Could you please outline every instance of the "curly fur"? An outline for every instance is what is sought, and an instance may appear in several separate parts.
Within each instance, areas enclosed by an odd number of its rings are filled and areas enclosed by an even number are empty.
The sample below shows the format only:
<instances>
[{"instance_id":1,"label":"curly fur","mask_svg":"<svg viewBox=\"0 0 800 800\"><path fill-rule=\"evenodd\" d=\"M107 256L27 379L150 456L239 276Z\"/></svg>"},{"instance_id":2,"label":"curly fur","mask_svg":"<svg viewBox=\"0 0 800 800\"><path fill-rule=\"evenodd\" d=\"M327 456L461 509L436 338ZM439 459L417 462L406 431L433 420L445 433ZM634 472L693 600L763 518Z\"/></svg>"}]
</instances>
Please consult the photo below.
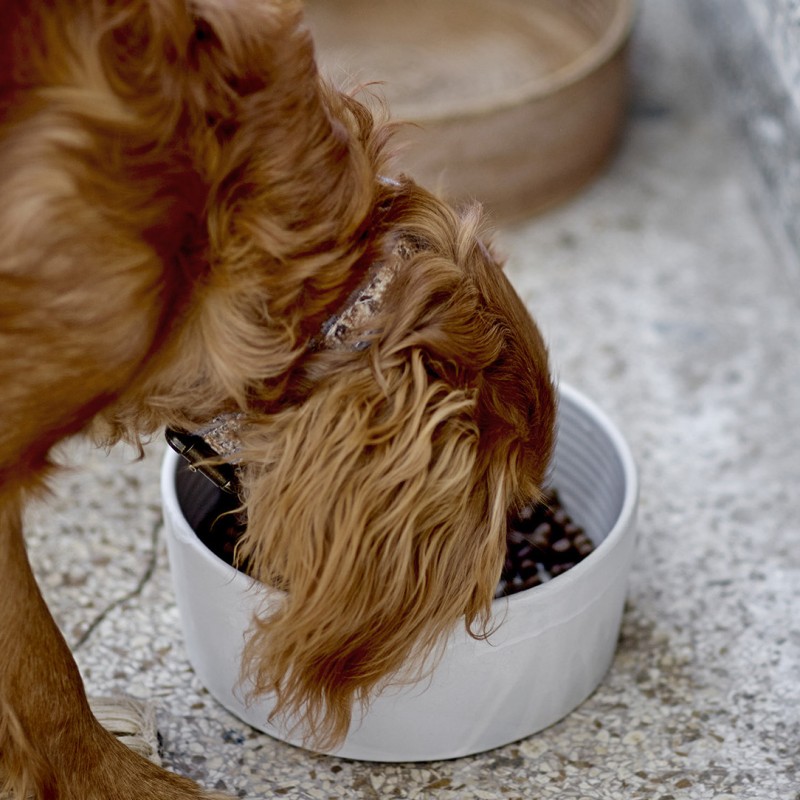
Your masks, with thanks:
<instances>
[{"instance_id":1,"label":"curly fur","mask_svg":"<svg viewBox=\"0 0 800 800\"><path fill-rule=\"evenodd\" d=\"M200 798L198 787L156 768L117 745L92 719L75 665L40 596L25 554L19 517L26 495L41 490L51 467L49 451L62 437L85 432L104 442L145 437L168 425L189 429L226 410L244 411L243 482L249 525L240 552L262 580L287 589L283 602L255 619L244 658L251 692L276 691L278 714L297 721L315 742L338 742L348 729L354 704L364 704L385 683L424 669L455 624L463 620L475 635L483 635L503 556L506 513L536 496L553 445L554 400L542 338L483 241L479 211L456 212L408 179L386 182L392 126L320 79L298 1L288 0L0 0L0 394L5 414L0 434L0 653L0 764L21 798L28 789L39 798ZM398 235L413 238L415 251L386 292L381 312L361 334L365 348L321 349L312 346L323 322L338 309L376 261L390 258Z\"/></svg>"}]
</instances>

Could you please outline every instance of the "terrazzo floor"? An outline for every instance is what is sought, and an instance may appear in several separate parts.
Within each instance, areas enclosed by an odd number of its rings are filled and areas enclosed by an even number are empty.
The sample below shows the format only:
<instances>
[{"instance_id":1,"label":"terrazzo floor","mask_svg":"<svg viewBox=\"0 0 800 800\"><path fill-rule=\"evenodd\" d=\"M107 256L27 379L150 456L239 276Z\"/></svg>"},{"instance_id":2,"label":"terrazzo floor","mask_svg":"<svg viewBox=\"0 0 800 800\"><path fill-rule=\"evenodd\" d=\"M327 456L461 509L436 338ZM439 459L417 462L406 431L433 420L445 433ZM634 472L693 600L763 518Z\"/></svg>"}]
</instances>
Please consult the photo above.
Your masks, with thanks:
<instances>
[{"instance_id":1,"label":"terrazzo floor","mask_svg":"<svg viewBox=\"0 0 800 800\"><path fill-rule=\"evenodd\" d=\"M800 264L783 244L778 225L768 219L747 154L727 124L701 45L680 2L644 1L634 53L636 85L630 128L611 170L576 200L548 214L499 232L509 257L509 273L547 335L558 376L593 397L625 431L641 470L639 541L616 660L600 688L569 717L536 736L479 756L432 764L378 765L312 755L253 731L218 706L194 676L184 652L162 536L158 481L160 442L139 462L124 448L107 455L76 445L66 449L73 468L60 476L49 504L31 509L28 520L30 553L47 599L73 649L91 694L124 692L154 703L166 766L236 798L480 798L484 800L589 800L636 798L659 800L798 800L800 793L800 397Z\"/></svg>"}]
</instances>

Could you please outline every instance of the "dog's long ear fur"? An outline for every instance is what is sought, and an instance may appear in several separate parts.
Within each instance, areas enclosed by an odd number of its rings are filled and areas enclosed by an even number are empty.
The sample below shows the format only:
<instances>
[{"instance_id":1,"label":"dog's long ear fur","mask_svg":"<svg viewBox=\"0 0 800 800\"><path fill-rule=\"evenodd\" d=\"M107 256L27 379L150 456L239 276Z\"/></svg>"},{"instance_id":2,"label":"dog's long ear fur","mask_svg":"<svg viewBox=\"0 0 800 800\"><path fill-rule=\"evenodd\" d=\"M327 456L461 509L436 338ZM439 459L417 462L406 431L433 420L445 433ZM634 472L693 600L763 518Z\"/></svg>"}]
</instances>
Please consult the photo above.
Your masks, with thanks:
<instances>
[{"instance_id":1,"label":"dog's long ear fur","mask_svg":"<svg viewBox=\"0 0 800 800\"><path fill-rule=\"evenodd\" d=\"M419 677L460 620L475 636L484 634L504 555L507 512L522 496L533 497L549 453L553 410L543 349L535 369L524 365L535 360L528 346L516 341L505 309L492 308L482 277L456 264L482 259L471 227L459 233L455 222L442 238L468 251L462 254L426 251L414 258L389 299L392 309L371 346L360 354L322 353L309 369L314 387L299 405L275 414L248 434L245 446L259 457L247 480L248 530L238 549L256 578L287 591L280 601L256 620L245 650L245 672L254 694L277 693L276 715L302 724L306 737L320 746L334 745L348 732L353 704L365 707L374 691L389 680ZM537 374L538 389L525 379L526 369ZM506 281L496 266L490 281Z\"/></svg>"},{"instance_id":2,"label":"dog's long ear fur","mask_svg":"<svg viewBox=\"0 0 800 800\"><path fill-rule=\"evenodd\" d=\"M249 486L248 506L252 511L241 550L260 580L289 590L278 612L259 620L245 651L256 694L275 689L281 702L277 710L303 716L308 729L321 742L337 741L348 729L353 701L365 702L379 683L418 653L430 651L463 614L471 621L485 609L482 599L490 594L500 570L498 539L506 513L499 494L487 520L485 515L488 487L474 486L477 433L472 416L474 397L429 378L420 351L406 362L384 370L382 387L366 368L331 382L316 392L300 410L274 418L263 451L269 460L262 475Z\"/></svg>"}]
</instances>

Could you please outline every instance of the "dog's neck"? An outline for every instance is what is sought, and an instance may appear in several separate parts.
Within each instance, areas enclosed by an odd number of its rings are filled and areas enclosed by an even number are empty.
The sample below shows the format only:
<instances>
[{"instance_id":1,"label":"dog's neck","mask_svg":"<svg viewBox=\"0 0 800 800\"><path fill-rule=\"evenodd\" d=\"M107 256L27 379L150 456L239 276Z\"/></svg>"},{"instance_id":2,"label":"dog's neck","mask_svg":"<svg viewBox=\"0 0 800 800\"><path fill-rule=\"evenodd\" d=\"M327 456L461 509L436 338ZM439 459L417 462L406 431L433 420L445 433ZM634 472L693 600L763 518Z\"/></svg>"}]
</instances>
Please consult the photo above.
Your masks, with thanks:
<instances>
[{"instance_id":1,"label":"dog's neck","mask_svg":"<svg viewBox=\"0 0 800 800\"><path fill-rule=\"evenodd\" d=\"M420 243L410 237L398 236L388 256L373 264L360 284L347 298L340 309L324 321L318 333L309 344L309 351L332 350L362 350L369 346L369 341L363 337L369 330L369 324L381 311L386 292L399 271L421 248ZM245 412L225 412L188 433L169 430L166 435L169 443L216 484L229 491L234 482L230 471L207 467L204 463L209 458L222 457L230 466L240 463L240 432L246 418Z\"/></svg>"}]
</instances>

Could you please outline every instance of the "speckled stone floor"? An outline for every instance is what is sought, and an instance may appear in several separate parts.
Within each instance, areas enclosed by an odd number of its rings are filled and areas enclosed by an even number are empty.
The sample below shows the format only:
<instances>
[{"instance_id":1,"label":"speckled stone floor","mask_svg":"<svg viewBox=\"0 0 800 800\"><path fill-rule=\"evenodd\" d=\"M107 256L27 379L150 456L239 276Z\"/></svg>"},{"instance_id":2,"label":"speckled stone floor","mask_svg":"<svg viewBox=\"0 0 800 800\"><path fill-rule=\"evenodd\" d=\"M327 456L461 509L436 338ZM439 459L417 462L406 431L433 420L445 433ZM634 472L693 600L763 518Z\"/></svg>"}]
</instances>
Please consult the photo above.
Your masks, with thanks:
<instances>
[{"instance_id":1,"label":"speckled stone floor","mask_svg":"<svg viewBox=\"0 0 800 800\"><path fill-rule=\"evenodd\" d=\"M617 657L602 686L573 715L536 736L478 757L423 765L373 765L311 755L254 732L219 707L197 681L185 657L162 538L158 483L160 445L139 463L124 449L107 456L81 447L68 448L75 469L61 474L48 507L36 507L29 515L29 549L43 588L93 694L125 692L155 704L166 766L234 796L253 798L466 798L499 799L797 800L800 796L800 355L800 266L759 202L758 180L725 119L698 38L680 4L647 0L639 23L635 52L636 92L629 133L609 173L568 206L501 232L512 277L548 336L558 375L595 398L624 429L641 468L640 538Z\"/></svg>"}]
</instances>

